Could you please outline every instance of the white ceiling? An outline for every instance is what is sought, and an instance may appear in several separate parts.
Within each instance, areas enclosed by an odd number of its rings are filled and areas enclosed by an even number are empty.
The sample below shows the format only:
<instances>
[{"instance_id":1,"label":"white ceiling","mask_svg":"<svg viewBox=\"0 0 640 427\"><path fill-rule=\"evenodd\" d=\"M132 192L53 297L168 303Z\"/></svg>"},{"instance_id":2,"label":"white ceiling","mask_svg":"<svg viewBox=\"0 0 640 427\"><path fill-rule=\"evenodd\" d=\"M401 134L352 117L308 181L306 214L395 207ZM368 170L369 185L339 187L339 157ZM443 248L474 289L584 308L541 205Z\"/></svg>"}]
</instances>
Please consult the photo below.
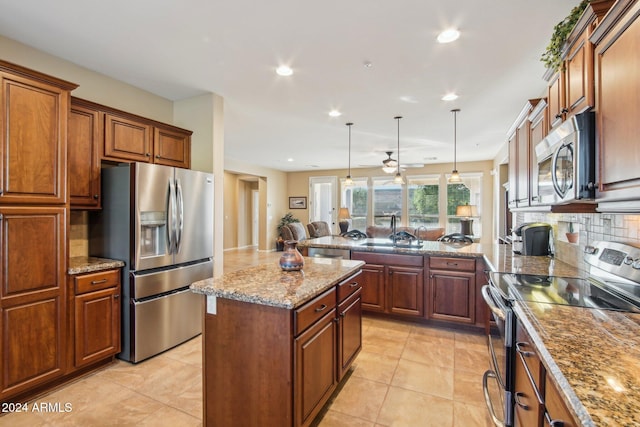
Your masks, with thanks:
<instances>
[{"instance_id":1,"label":"white ceiling","mask_svg":"<svg viewBox=\"0 0 640 427\"><path fill-rule=\"evenodd\" d=\"M395 0L252 0L19 0L0 0L0 31L2 35L175 101L211 91L225 97L225 157L286 171L347 168L348 121L353 121L351 167L381 164L387 150L397 151L396 114L404 117L400 123L400 163L448 163L453 161L453 108L461 108L457 121L458 162L493 159L506 138L505 134L527 99L544 95L546 84L542 78L545 68L539 60L554 27L579 0ZM438 32L454 26L462 32L459 41L441 46L435 39ZM283 62L295 71L291 77L278 77L273 70ZM441 96L453 90L461 96L454 102L441 102ZM332 118L326 113L335 108L343 112L342 117Z\"/></svg>"}]
</instances>

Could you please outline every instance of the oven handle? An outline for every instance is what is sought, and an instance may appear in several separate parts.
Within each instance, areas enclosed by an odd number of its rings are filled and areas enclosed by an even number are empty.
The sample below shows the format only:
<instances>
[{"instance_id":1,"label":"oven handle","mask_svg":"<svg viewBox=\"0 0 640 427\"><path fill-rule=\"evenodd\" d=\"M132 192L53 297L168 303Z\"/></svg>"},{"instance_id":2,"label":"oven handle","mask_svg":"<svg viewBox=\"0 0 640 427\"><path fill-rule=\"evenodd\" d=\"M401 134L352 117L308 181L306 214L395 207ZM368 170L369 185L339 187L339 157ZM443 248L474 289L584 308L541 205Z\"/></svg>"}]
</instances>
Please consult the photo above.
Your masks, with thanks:
<instances>
[{"instance_id":1,"label":"oven handle","mask_svg":"<svg viewBox=\"0 0 640 427\"><path fill-rule=\"evenodd\" d=\"M481 289L482 296L492 312L502 320L506 322L506 317L505 310L501 309L496 303L494 299L491 294L490 285L484 285Z\"/></svg>"},{"instance_id":2,"label":"oven handle","mask_svg":"<svg viewBox=\"0 0 640 427\"><path fill-rule=\"evenodd\" d=\"M483 378L483 391L486 404L493 422L496 427L505 427L505 423L498 418L495 412L491 399L488 388L488 378L493 378L497 380L496 374L493 371L489 370L484 373Z\"/></svg>"}]
</instances>

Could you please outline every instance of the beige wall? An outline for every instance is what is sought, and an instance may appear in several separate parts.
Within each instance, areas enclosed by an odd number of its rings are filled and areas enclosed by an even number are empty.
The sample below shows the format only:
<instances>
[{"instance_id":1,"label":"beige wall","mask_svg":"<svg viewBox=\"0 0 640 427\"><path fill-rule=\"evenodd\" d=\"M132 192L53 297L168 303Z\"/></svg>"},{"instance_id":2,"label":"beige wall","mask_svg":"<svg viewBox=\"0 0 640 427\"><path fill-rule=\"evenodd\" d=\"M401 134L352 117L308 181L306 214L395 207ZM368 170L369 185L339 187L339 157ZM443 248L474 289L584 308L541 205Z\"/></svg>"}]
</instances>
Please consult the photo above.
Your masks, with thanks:
<instances>
[{"instance_id":1,"label":"beige wall","mask_svg":"<svg viewBox=\"0 0 640 427\"><path fill-rule=\"evenodd\" d=\"M493 161L479 161L462 163L458 162L457 167L460 173L483 173L482 228L482 243L488 243L493 242L494 215L493 192L494 185L492 173ZM287 173L287 180L288 196L302 196L309 197L309 177L336 176L340 179L346 177L347 169L332 170L303 172ZM444 164L431 164L421 168L411 168L404 171L402 176L450 173L453 165L445 162ZM353 178L383 176L384 174L379 168L357 169L351 168L351 174ZM305 224L309 221L309 210L296 209L291 211L295 217ZM288 198L284 207L288 208Z\"/></svg>"}]
</instances>

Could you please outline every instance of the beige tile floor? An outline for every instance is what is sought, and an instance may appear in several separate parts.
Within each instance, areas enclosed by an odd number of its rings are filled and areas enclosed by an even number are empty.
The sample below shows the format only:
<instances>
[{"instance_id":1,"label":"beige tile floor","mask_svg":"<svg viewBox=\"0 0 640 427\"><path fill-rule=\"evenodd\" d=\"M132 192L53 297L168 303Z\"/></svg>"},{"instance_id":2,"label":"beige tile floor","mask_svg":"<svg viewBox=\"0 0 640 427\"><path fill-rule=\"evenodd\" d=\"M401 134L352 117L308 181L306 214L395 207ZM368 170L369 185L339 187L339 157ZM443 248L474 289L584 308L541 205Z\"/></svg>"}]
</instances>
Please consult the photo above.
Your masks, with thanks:
<instances>
[{"instance_id":1,"label":"beige tile floor","mask_svg":"<svg viewBox=\"0 0 640 427\"><path fill-rule=\"evenodd\" d=\"M363 322L363 348L350 374L316 423L319 427L380 426L442 427L451 426L491 426L483 399L481 378L489 363L484 336L376 318L364 317ZM197 337L177 347L136 365L120 361L29 402L29 412L8 414L0 417L0 426L24 427L47 426L202 426L202 379L201 338ZM278 253L261 253L251 250L225 252L225 271L260 262L276 262ZM33 403L61 404L71 404L71 412L32 412Z\"/></svg>"}]
</instances>

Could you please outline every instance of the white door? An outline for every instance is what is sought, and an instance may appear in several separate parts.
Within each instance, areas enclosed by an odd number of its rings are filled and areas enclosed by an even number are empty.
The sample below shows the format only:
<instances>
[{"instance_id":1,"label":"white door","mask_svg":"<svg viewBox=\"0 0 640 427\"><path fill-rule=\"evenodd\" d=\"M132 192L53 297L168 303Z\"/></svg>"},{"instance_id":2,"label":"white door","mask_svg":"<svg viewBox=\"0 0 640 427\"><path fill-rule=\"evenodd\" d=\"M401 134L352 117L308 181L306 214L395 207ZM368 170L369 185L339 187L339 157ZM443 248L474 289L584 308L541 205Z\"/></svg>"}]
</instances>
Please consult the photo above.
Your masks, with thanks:
<instances>
[{"instance_id":1,"label":"white door","mask_svg":"<svg viewBox=\"0 0 640 427\"><path fill-rule=\"evenodd\" d=\"M337 177L311 177L309 180L310 187L309 196L310 194L309 207L309 222L318 221L324 221L328 223L335 234L338 229L336 224L337 216L337 211L336 207L338 194L337 189Z\"/></svg>"},{"instance_id":2,"label":"white door","mask_svg":"<svg viewBox=\"0 0 640 427\"><path fill-rule=\"evenodd\" d=\"M253 246L257 246L259 237L259 191L253 189L252 194L252 237L251 241Z\"/></svg>"}]
</instances>

